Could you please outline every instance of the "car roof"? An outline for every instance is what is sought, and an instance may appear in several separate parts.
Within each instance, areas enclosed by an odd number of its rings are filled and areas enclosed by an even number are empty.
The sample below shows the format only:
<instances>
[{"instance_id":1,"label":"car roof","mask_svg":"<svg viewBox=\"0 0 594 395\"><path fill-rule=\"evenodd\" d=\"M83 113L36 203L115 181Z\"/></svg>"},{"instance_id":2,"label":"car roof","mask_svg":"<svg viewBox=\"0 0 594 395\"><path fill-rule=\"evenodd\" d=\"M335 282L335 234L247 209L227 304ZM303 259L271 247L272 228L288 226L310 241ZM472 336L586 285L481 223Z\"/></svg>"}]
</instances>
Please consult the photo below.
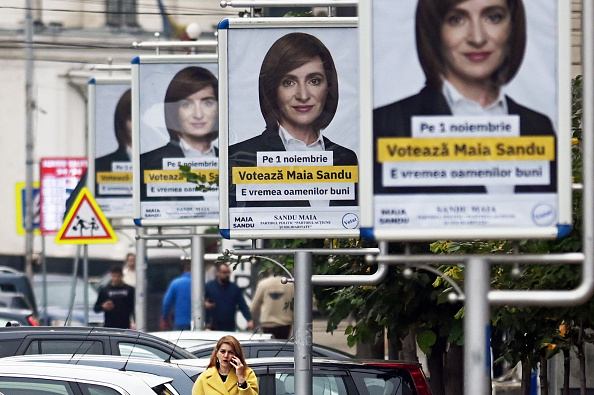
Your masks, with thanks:
<instances>
[{"instance_id":1,"label":"car roof","mask_svg":"<svg viewBox=\"0 0 594 395\"><path fill-rule=\"evenodd\" d=\"M31 333L65 334L76 334L89 335L96 334L117 336L118 335L123 335L131 337L144 338L150 338L163 343L164 339L143 332L130 329L125 329L102 327L78 327L38 326L36 327L18 327L0 328L0 335L13 333L19 337L24 334Z\"/></svg>"},{"instance_id":2,"label":"car roof","mask_svg":"<svg viewBox=\"0 0 594 395\"><path fill-rule=\"evenodd\" d=\"M189 331L172 331L150 332L151 334L168 340L174 343L178 340L189 340L210 341L217 342L221 337L229 335L234 336L238 341L257 339L263 340L272 339L272 334L266 334L247 332L216 331L198 331L193 330Z\"/></svg>"},{"instance_id":3,"label":"car roof","mask_svg":"<svg viewBox=\"0 0 594 395\"><path fill-rule=\"evenodd\" d=\"M176 346L162 338L143 332L130 329L124 329L104 327L90 327L40 326L34 326L30 327L0 327L0 339L5 338L20 338L29 335L37 334L58 335L74 335L91 336L95 335L112 336L120 336L129 338L144 339L148 339L157 342L164 343L168 343L172 346Z\"/></svg>"},{"instance_id":4,"label":"car roof","mask_svg":"<svg viewBox=\"0 0 594 395\"><path fill-rule=\"evenodd\" d=\"M75 355L63 354L37 354L33 355L24 355L5 357L2 359L5 363L10 361L19 362L54 362L69 363L72 365L76 365L81 362L85 361L92 362L97 361L109 364L109 368L121 369L127 365L135 368L139 367L154 366L163 369L174 368L178 368L179 364L172 362L166 362L158 360L144 358L109 355L86 354L84 355L79 354ZM194 373L200 373L205 370L203 367L186 364L182 367L187 367L195 371Z\"/></svg>"},{"instance_id":5,"label":"car roof","mask_svg":"<svg viewBox=\"0 0 594 395\"><path fill-rule=\"evenodd\" d=\"M311 362L315 365L320 366L362 366L370 365L392 367L416 367L420 368L420 363L408 361L390 360L366 359L345 359L337 358L313 357ZM247 365L251 367L266 366L272 366L279 367L283 365L294 366L294 357L262 357L260 358L250 358L246 359ZM172 362L180 364L186 364L199 367L208 366L209 359L201 359L173 360Z\"/></svg>"},{"instance_id":6,"label":"car roof","mask_svg":"<svg viewBox=\"0 0 594 395\"><path fill-rule=\"evenodd\" d=\"M81 365L65 365L53 363L35 362L17 362L0 359L0 376L43 378L58 380L85 380L104 383L110 383L123 388L136 387L142 389L143 387L139 381L140 380L152 388L164 384L172 382L171 378L153 375L128 372L122 372L115 369Z\"/></svg>"},{"instance_id":7,"label":"car roof","mask_svg":"<svg viewBox=\"0 0 594 395\"><path fill-rule=\"evenodd\" d=\"M217 331L209 331L203 330L201 331L172 331L150 332L149 333L169 341L185 349L198 345L216 343L221 337L231 335L241 342L247 340L254 339L267 340L272 339L272 335L268 334L245 332Z\"/></svg>"},{"instance_id":8,"label":"car roof","mask_svg":"<svg viewBox=\"0 0 594 395\"><path fill-rule=\"evenodd\" d=\"M280 349L285 346L290 347L294 347L295 343L294 340L268 339L265 340L252 339L248 340L240 340L242 347L249 347L261 345L265 348L276 348ZM339 357L339 355L346 358L354 358L353 355L346 352L319 344L312 344L312 348L320 352L326 351L334 355L328 355L334 357ZM204 350L212 350L214 346L211 342L187 347L187 350L193 353Z\"/></svg>"}]
</instances>

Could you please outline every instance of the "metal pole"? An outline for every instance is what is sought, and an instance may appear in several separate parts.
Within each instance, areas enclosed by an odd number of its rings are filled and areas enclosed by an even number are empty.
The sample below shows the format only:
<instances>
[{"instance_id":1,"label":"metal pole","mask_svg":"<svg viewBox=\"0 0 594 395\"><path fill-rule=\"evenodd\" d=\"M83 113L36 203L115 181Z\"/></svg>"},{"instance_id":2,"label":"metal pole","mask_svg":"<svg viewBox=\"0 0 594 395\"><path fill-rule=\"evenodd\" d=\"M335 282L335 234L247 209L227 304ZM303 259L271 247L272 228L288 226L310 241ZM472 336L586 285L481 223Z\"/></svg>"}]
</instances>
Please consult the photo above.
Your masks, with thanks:
<instances>
[{"instance_id":1,"label":"metal pole","mask_svg":"<svg viewBox=\"0 0 594 395\"><path fill-rule=\"evenodd\" d=\"M25 272L28 278L32 281L33 269L33 247L34 241L33 220L35 209L34 210L33 187L33 170L34 160L33 155L34 149L33 126L33 110L35 106L33 96L33 27L32 4L32 0L26 0L26 14L25 33L26 37L25 64L26 74L25 78L26 100L26 186L25 203L26 207L25 226L26 231L25 254Z\"/></svg>"},{"instance_id":2,"label":"metal pole","mask_svg":"<svg viewBox=\"0 0 594 395\"><path fill-rule=\"evenodd\" d=\"M490 328L488 293L490 286L490 265L488 260L481 258L471 258L467 261L466 270L465 291L466 297L464 323L464 395L491 395L490 380L490 362L489 358Z\"/></svg>"},{"instance_id":3,"label":"metal pole","mask_svg":"<svg viewBox=\"0 0 594 395\"><path fill-rule=\"evenodd\" d=\"M311 395L313 390L312 379L312 307L313 300L312 293L312 252L298 251L295 254L295 309L294 313L295 331L295 352L294 356L295 368L295 387L297 395Z\"/></svg>"},{"instance_id":4,"label":"metal pole","mask_svg":"<svg viewBox=\"0 0 594 395\"><path fill-rule=\"evenodd\" d=\"M45 240L45 236L41 235L41 242L42 254L41 258L43 286L43 307L42 305L43 311L43 316L39 317L41 318L42 325L51 325L48 318L47 307L48 303L47 298L47 265L46 261Z\"/></svg>"},{"instance_id":5,"label":"metal pole","mask_svg":"<svg viewBox=\"0 0 594 395\"><path fill-rule=\"evenodd\" d=\"M83 248L83 282L84 286L83 290L84 300L84 326L88 326L89 322L89 313L88 308L89 304L88 279L88 246L86 243Z\"/></svg>"},{"instance_id":6,"label":"metal pole","mask_svg":"<svg viewBox=\"0 0 594 395\"><path fill-rule=\"evenodd\" d=\"M146 229L140 227L136 229L137 238L136 243L136 277L135 300L135 317L136 329L140 331L147 331L147 318L146 314L147 308L147 277L146 240L141 237L146 234Z\"/></svg>"},{"instance_id":7,"label":"metal pole","mask_svg":"<svg viewBox=\"0 0 594 395\"><path fill-rule=\"evenodd\" d=\"M73 308L75 301L76 291L76 287L78 268L81 252L81 246L77 244L77 251L75 260L74 260L72 276L70 295L69 311L65 321L64 326L68 326L71 321Z\"/></svg>"},{"instance_id":8,"label":"metal pole","mask_svg":"<svg viewBox=\"0 0 594 395\"><path fill-rule=\"evenodd\" d=\"M192 328L194 330L203 330L205 325L205 268L204 255L205 251L204 240L202 236L198 234L194 234L191 241L192 246L191 251L191 282Z\"/></svg>"}]
</instances>

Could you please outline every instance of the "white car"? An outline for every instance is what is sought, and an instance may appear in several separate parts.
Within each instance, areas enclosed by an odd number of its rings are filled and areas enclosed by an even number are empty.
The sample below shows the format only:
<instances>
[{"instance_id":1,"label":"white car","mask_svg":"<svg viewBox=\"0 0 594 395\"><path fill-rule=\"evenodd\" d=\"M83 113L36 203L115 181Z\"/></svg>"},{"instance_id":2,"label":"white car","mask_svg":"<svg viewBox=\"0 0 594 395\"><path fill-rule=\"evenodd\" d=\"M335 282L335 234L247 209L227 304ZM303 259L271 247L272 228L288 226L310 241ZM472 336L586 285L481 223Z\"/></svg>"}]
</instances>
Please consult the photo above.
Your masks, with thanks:
<instances>
[{"instance_id":1,"label":"white car","mask_svg":"<svg viewBox=\"0 0 594 395\"><path fill-rule=\"evenodd\" d=\"M114 369L75 365L65 365L53 363L21 362L4 362L0 359L0 392L4 395L33 395L56 394L75 394L79 393L107 395L179 395L171 385L172 379L149 374L122 372Z\"/></svg>"},{"instance_id":2,"label":"white car","mask_svg":"<svg viewBox=\"0 0 594 395\"><path fill-rule=\"evenodd\" d=\"M271 334L267 334L247 332L212 331L163 331L159 332L151 332L150 334L160 337L169 341L182 348L188 348L207 343L215 343L222 337L228 335L234 336L238 341L253 340L268 340L273 338Z\"/></svg>"}]
</instances>

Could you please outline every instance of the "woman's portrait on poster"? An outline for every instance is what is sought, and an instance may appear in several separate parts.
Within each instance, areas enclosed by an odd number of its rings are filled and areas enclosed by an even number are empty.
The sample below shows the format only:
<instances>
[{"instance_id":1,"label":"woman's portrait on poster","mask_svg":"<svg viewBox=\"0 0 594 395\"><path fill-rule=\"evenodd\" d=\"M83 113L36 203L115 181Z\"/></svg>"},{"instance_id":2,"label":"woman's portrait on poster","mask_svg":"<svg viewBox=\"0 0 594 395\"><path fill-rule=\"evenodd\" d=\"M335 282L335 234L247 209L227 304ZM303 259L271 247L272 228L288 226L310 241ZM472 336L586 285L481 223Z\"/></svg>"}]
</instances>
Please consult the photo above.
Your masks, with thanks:
<instances>
[{"instance_id":1,"label":"woman's portrait on poster","mask_svg":"<svg viewBox=\"0 0 594 395\"><path fill-rule=\"evenodd\" d=\"M128 195L114 195L107 193L102 193L98 180L97 174L105 172L109 173L115 171L114 167L114 163L126 163L131 165L132 149L132 134L131 111L131 89L127 89L122 95L118 101L114 113L114 133L118 146L117 150L95 159L95 193L97 197L130 197L131 193ZM96 138L101 138L102 136L97 135ZM86 181L86 171L85 173L85 183Z\"/></svg>"},{"instance_id":2,"label":"woman's portrait on poster","mask_svg":"<svg viewBox=\"0 0 594 395\"><path fill-rule=\"evenodd\" d=\"M112 165L115 162L131 162L132 139L131 110L131 91L129 88L120 98L116 106L114 114L114 131L118 146L117 150L108 154L95 159L95 168L96 172L113 172Z\"/></svg>"},{"instance_id":3,"label":"woman's portrait on poster","mask_svg":"<svg viewBox=\"0 0 594 395\"><path fill-rule=\"evenodd\" d=\"M229 160L230 176L234 167L257 167L257 153L265 151L328 151L333 153L333 166L355 166L359 164L354 151L333 142L323 135L323 131L332 121L336 113L339 98L338 77L332 54L316 36L299 32L287 34L276 40L265 55L258 78L260 109L266 124L264 133L229 147ZM235 201L235 188L230 179L229 195L230 207L311 206L310 200L275 201ZM326 205L335 206L357 206L357 197L353 200L330 200Z\"/></svg>"},{"instance_id":4,"label":"woman's portrait on poster","mask_svg":"<svg viewBox=\"0 0 594 395\"><path fill-rule=\"evenodd\" d=\"M546 115L520 104L504 93L503 88L515 77L523 62L527 42L525 9L522 0L419 0L416 9L415 26L417 53L425 78L425 85L417 94L375 109L373 115L373 130L375 139L383 137L411 137L411 116L447 115L454 116L490 116L515 115L519 116L520 136L556 136L553 124ZM486 193L486 186L436 187L382 187L381 182L381 166L376 160L374 173L375 193ZM515 185L515 192L556 192L556 163L551 161L550 168L551 182L547 185Z\"/></svg>"},{"instance_id":5,"label":"woman's portrait on poster","mask_svg":"<svg viewBox=\"0 0 594 395\"><path fill-rule=\"evenodd\" d=\"M205 159L218 157L218 149L212 144L218 138L218 80L212 72L202 67L192 66L183 69L176 74L171 81L166 91L164 102L164 114L166 127L170 140L166 145L140 155L141 175L144 175L144 170L163 170L163 158L182 158ZM142 183L141 192L141 200L151 200L146 195L146 184ZM195 196L175 199L196 200Z\"/></svg>"}]
</instances>

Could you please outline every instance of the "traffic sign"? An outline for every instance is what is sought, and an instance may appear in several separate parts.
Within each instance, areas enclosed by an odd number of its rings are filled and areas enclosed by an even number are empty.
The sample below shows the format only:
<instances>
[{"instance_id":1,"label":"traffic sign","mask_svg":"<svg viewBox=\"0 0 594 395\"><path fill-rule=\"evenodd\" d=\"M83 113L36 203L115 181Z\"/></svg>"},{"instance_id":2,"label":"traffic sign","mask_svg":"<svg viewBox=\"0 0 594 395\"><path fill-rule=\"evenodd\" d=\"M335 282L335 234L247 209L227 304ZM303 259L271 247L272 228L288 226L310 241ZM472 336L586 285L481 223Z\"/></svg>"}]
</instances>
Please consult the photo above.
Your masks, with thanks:
<instances>
[{"instance_id":1,"label":"traffic sign","mask_svg":"<svg viewBox=\"0 0 594 395\"><path fill-rule=\"evenodd\" d=\"M26 182L17 182L15 190L16 208L16 229L18 235L25 235L26 231L25 227L27 207L26 206ZM33 228L34 234L38 235L41 234L40 229L40 193L39 182L34 182L32 191L33 195L33 208L34 212L33 219Z\"/></svg>"},{"instance_id":2,"label":"traffic sign","mask_svg":"<svg viewBox=\"0 0 594 395\"><path fill-rule=\"evenodd\" d=\"M70 210L64 220L63 224L55 238L56 244L100 244L113 243L117 242L117 238L111 226L87 188L83 187L80 192Z\"/></svg>"}]
</instances>

